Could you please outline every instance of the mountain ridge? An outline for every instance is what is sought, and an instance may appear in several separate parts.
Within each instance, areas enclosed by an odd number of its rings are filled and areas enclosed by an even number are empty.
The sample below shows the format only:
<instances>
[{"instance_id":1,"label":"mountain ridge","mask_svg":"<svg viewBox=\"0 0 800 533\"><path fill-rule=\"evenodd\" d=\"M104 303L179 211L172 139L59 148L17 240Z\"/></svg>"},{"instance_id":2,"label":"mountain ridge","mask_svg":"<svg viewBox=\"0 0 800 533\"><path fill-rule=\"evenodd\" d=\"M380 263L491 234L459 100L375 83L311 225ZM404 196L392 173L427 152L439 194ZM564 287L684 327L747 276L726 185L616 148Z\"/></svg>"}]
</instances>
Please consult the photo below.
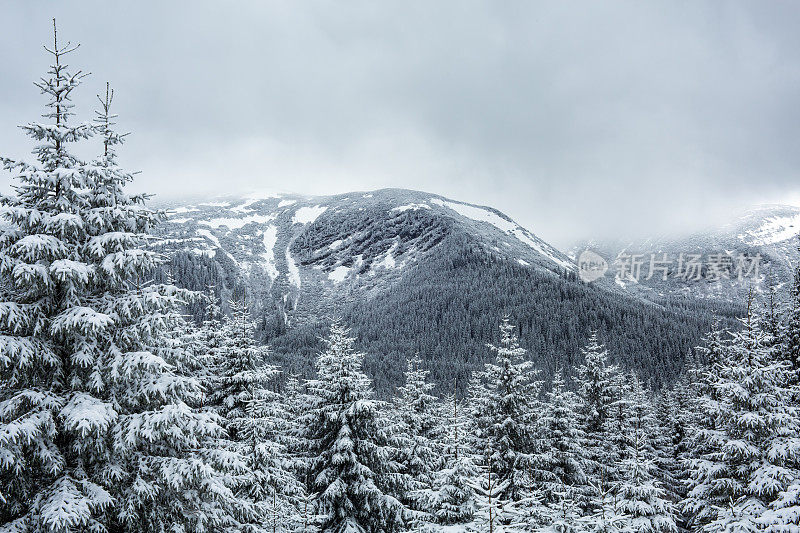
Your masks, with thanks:
<instances>
[{"instance_id":1,"label":"mountain ridge","mask_svg":"<svg viewBox=\"0 0 800 533\"><path fill-rule=\"evenodd\" d=\"M685 358L715 319L732 325L742 306L736 300L698 300L674 290L654 298L652 292L627 290L608 280L588 284L580 280L573 260L497 210L418 191L383 189L321 197L283 194L260 197L219 199L184 205L172 204L169 218L161 229L162 249L171 256L170 272L180 284L201 291L212 285L221 299L245 293L261 340L270 344L277 359L290 371L308 375L323 327L336 315L351 326L367 356L365 364L380 391L390 391L400 378L405 359L419 352L441 388L466 379L490 357L486 344L495 341L498 322L509 313L531 358L546 379L560 368L569 369L580 363L579 351L591 331L596 329L612 350L615 360L659 386L678 374ZM202 319L202 311L195 309L195 318Z\"/></svg>"}]
</instances>

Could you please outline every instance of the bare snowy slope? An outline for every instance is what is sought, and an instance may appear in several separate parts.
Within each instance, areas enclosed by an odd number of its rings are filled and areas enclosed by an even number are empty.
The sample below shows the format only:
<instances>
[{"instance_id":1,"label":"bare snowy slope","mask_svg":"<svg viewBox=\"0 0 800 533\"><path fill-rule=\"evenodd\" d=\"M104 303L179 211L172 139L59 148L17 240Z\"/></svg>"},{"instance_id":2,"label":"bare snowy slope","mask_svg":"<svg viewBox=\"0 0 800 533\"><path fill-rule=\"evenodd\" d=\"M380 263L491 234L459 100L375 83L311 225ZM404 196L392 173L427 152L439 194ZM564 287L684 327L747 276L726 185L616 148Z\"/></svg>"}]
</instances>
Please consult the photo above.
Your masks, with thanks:
<instances>
[{"instance_id":1,"label":"bare snowy slope","mask_svg":"<svg viewBox=\"0 0 800 533\"><path fill-rule=\"evenodd\" d=\"M307 304L314 308L320 292L352 291L356 288L373 288L386 278L391 279L422 259L450 235L461 234L490 253L512 260L525 267L559 273L576 269L569 258L503 214L491 208L468 204L421 192L392 189L325 197L305 197L289 195L227 199L189 205L171 206L169 219L162 229L169 238L169 245L188 248L197 254L209 255L224 254L236 264L244 276L250 277L281 303L288 318Z\"/></svg>"}]
</instances>

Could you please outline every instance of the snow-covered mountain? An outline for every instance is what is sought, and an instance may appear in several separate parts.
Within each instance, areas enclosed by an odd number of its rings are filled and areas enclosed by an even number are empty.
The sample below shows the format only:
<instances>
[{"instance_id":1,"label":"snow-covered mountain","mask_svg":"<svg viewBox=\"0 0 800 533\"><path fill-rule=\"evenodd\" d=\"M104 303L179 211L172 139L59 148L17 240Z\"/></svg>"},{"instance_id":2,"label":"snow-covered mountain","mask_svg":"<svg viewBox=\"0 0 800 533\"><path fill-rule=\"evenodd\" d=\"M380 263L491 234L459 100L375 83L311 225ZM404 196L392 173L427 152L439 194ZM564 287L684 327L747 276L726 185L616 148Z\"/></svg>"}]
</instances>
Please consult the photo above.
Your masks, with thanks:
<instances>
[{"instance_id":1,"label":"snow-covered mountain","mask_svg":"<svg viewBox=\"0 0 800 533\"><path fill-rule=\"evenodd\" d=\"M169 235L168 245L185 247L197 254L213 256L221 252L235 264L244 276L258 279L261 286L285 304L283 308L290 320L294 312L309 306L316 307L320 293L343 292L373 288L384 280L396 278L411 266L420 262L448 236L460 235L494 255L513 260L522 266L558 274L575 270L575 265L569 258L497 210L456 201L432 194L398 189L383 190L324 197L305 197L293 195L271 195L224 199L188 205L170 206L168 222L162 229Z\"/></svg>"},{"instance_id":2,"label":"snow-covered mountain","mask_svg":"<svg viewBox=\"0 0 800 533\"><path fill-rule=\"evenodd\" d=\"M790 281L800 258L798 251L800 228L800 208L786 205L762 205L739 214L732 214L731 221L723 225L680 238L666 237L632 241L585 241L571 248L568 254L576 262L584 250L594 251L608 261L609 268L604 277L595 283L610 290L616 290L657 301L661 298L678 295L699 299L716 300L729 303L742 302L751 288L760 293L772 285L778 288ZM629 276L633 256L641 263L639 277ZM690 261L700 265L699 270L690 265ZM652 266L653 274L648 280Z\"/></svg>"},{"instance_id":3,"label":"snow-covered mountain","mask_svg":"<svg viewBox=\"0 0 800 533\"><path fill-rule=\"evenodd\" d=\"M179 283L197 290L211 284L225 297L244 288L262 339L268 342L290 371L305 372L318 348L318 337L331 317L338 316L351 326L367 354L366 367L380 390L391 390L401 377L405 359L419 352L436 382L452 386L453 379L464 380L490 357L485 343L494 341L501 316L509 314L544 378L559 368L572 368L591 330L598 329L618 362L652 376L656 383L666 382L679 371L683 357L708 328L711 318L707 308L674 308L670 302L657 303L596 284L579 281L574 261L494 208L473 205L422 192L388 189L324 197L271 195L169 205L169 219L161 228L162 248L172 256L171 273Z\"/></svg>"}]
</instances>

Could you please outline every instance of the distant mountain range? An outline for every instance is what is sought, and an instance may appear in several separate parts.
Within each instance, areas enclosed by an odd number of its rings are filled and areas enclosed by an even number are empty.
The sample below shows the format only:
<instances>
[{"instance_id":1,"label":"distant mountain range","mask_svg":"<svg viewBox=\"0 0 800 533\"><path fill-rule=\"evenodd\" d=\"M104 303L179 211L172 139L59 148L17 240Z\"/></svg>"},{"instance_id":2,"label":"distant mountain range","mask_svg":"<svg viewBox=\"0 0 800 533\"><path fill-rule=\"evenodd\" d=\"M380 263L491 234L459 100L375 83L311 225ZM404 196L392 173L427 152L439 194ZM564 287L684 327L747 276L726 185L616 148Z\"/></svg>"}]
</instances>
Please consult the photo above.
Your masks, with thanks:
<instances>
[{"instance_id":1,"label":"distant mountain range","mask_svg":"<svg viewBox=\"0 0 800 533\"><path fill-rule=\"evenodd\" d=\"M667 237L633 241L585 241L573 247L567 254L576 262L583 250L591 250L606 258L610 268L597 283L611 290L615 288L656 302L669 295L682 294L692 298L701 298L726 303L742 302L750 289L760 293L772 286L778 289L791 280L799 260L800 208L786 205L762 205L732 216L727 224L680 238ZM640 274L637 278L630 275L633 262L639 263Z\"/></svg>"},{"instance_id":2,"label":"distant mountain range","mask_svg":"<svg viewBox=\"0 0 800 533\"><path fill-rule=\"evenodd\" d=\"M615 280L613 263L604 277L592 283L581 281L576 263L580 246L564 254L497 210L417 191L387 189L323 197L288 195L223 199L192 204L170 203L168 221L161 227L162 248L172 256L171 271L177 282L199 290L210 284L225 298L245 291L262 339L271 345L276 357L291 371L306 373L319 345L317 337L330 319L338 315L351 326L368 355L366 365L380 391L389 391L401 378L405 358L419 351L441 388L464 387L470 373L489 357L486 343L497 339L497 325L504 314L510 314L530 355L546 378L559 368L569 369L580 362L579 350L593 328L598 330L619 362L660 386L678 373L685 357L716 317L728 323L741 311L740 293L746 285L735 280L718 283L674 279L652 284ZM676 241L647 241L639 243L586 243L611 263L621 254L635 250L638 254L724 251L762 255L761 273L771 270L780 281L788 280L791 262L797 259L793 238L799 233L800 210L788 207L771 207L754 212L713 234Z\"/></svg>"}]
</instances>

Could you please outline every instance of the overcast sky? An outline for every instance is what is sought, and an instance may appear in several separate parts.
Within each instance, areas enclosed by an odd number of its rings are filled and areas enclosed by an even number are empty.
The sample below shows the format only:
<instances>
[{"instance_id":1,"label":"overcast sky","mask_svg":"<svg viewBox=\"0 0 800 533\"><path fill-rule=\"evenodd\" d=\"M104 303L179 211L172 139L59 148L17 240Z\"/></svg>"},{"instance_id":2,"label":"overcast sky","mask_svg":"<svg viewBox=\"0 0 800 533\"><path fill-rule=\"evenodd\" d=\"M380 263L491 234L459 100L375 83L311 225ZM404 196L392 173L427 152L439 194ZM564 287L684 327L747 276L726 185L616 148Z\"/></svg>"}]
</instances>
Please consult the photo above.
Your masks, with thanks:
<instances>
[{"instance_id":1,"label":"overcast sky","mask_svg":"<svg viewBox=\"0 0 800 533\"><path fill-rule=\"evenodd\" d=\"M571 2L498 1L193 2L9 2L0 7L0 150L5 156L26 157L32 145L14 125L38 119L44 100L32 84L47 68L48 58L40 45L51 40L51 17L57 17L60 37L83 44L68 62L91 73L76 98L78 115L90 119L94 97L108 79L117 90L116 107L122 128L133 132L120 157L127 168L141 170L134 188L167 197L188 193L214 195L256 190L324 194L389 187L413 188L498 208L554 244L563 246L575 237L684 230L725 216L733 206L759 202L800 203L800 2L603 1Z\"/></svg>"}]
</instances>

